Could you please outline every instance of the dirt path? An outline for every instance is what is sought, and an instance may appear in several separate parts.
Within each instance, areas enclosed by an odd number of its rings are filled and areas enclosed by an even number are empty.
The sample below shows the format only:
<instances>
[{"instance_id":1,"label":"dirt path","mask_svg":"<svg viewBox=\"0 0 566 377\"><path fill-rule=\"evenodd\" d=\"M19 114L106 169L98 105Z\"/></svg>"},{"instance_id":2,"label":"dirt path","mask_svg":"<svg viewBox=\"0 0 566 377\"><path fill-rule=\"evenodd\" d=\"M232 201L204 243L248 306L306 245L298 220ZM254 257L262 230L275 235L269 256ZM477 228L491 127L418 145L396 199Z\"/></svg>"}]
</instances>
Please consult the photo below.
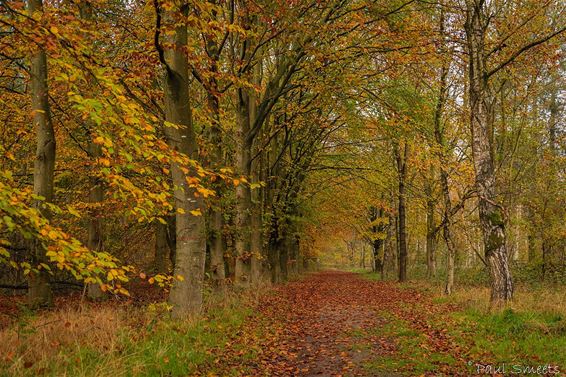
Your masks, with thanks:
<instances>
[{"instance_id":1,"label":"dirt path","mask_svg":"<svg viewBox=\"0 0 566 377\"><path fill-rule=\"evenodd\" d=\"M263 320L273 319L268 332L252 341L258 353L247 362L247 374L254 376L388 376L411 375L465 375L466 371L461 369L466 361L455 356L459 353L458 347L452 343L444 331L432 328L427 319L445 313L451 308L432 303L428 297L414 290L400 288L398 284L390 282L369 281L351 273L330 271L313 274L301 280L277 287L274 295L265 298L259 305L259 314L248 321L247 328L257 328ZM437 356L434 363L426 366L412 365L412 356L402 347L409 348L411 352L425 352ZM251 339L244 334L240 339Z\"/></svg>"}]
</instances>

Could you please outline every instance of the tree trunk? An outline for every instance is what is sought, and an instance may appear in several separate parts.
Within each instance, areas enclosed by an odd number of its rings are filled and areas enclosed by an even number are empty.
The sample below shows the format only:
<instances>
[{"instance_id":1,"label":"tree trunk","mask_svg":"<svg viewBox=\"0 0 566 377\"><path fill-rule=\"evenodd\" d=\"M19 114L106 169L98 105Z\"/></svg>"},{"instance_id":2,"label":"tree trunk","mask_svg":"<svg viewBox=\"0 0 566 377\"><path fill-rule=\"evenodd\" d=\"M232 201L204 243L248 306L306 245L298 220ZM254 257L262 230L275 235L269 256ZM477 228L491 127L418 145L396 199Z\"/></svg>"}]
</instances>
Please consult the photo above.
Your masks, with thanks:
<instances>
[{"instance_id":1,"label":"tree trunk","mask_svg":"<svg viewBox=\"0 0 566 377\"><path fill-rule=\"evenodd\" d=\"M275 192L277 189L277 182L273 177L267 181L268 184L266 188L266 197L264 205L269 206L264 209L267 212L271 210L273 214L271 220L268 244L268 259L271 276L271 282L276 283L280 282L281 271L280 266L280 245L282 241L281 239L279 218L275 210L274 201L275 203ZM276 177L279 173L279 165L274 166L272 175ZM272 162L268 160L270 166Z\"/></svg>"},{"instance_id":2,"label":"tree trunk","mask_svg":"<svg viewBox=\"0 0 566 377\"><path fill-rule=\"evenodd\" d=\"M400 256L399 249L400 251L399 232L399 218L398 214L394 216L395 230L395 250L394 267L393 271L395 271L398 276L399 272L399 262Z\"/></svg>"},{"instance_id":3,"label":"tree trunk","mask_svg":"<svg viewBox=\"0 0 566 377\"><path fill-rule=\"evenodd\" d=\"M167 240L167 231L168 233L167 225L157 221L154 226L155 230L155 242L154 261L154 265L155 273L162 274L167 272L167 259L169 246Z\"/></svg>"},{"instance_id":4,"label":"tree trunk","mask_svg":"<svg viewBox=\"0 0 566 377\"><path fill-rule=\"evenodd\" d=\"M468 2L466 25L467 46L469 57L469 82L470 124L472 136L472 152L475 171L475 180L478 199L479 217L485 250L486 261L489 268L491 283L491 305L498 305L512 299L513 293L513 285L509 267L505 239L505 229L504 212L502 206L497 203L495 167L492 151L492 142L493 117L490 99L491 93L487 71L485 64L485 46L487 17L484 3L478 4Z\"/></svg>"},{"instance_id":5,"label":"tree trunk","mask_svg":"<svg viewBox=\"0 0 566 377\"><path fill-rule=\"evenodd\" d=\"M448 295L452 294L454 286L455 262L455 247L451 232L451 215L452 207L449 188L447 167L448 165L447 156L450 152L446 150L447 148L444 137L444 129L442 121L443 112L447 93L447 79L449 71L449 63L443 62L441 67L439 81L439 91L435 110L434 123L434 131L435 139L440 149L439 157L440 163L440 181L444 207L442 222L443 237L447 247L447 274L444 293ZM440 34L441 40L439 53L446 54L445 45L445 20L443 3L440 6Z\"/></svg>"},{"instance_id":6,"label":"tree trunk","mask_svg":"<svg viewBox=\"0 0 566 377\"><path fill-rule=\"evenodd\" d=\"M88 233L87 247L92 251L99 252L103 250L103 232L101 216L102 214L100 206L104 198L104 191L101 179L96 176L96 172L92 171L90 179L91 186L89 196L89 202L92 207L89 214ZM92 7L89 1L79 1L79 7L80 17L84 20L91 21L93 16ZM88 147L89 158L93 164L102 156L102 147L90 140ZM91 299L100 299L105 295L99 284L87 284L87 296ZM93 138L92 132L95 126L94 122L87 120L88 137ZM90 76L87 81L92 84L92 79Z\"/></svg>"},{"instance_id":7,"label":"tree trunk","mask_svg":"<svg viewBox=\"0 0 566 377\"><path fill-rule=\"evenodd\" d=\"M186 175L187 167L181 165L177 162L172 162L171 168L174 190L176 214L176 246L174 275L183 277L174 281L169 298L169 302L173 307L172 312L173 318L183 318L188 314L196 313L201 310L206 252L204 221L203 216L195 216L190 212L198 210L204 214L204 206L201 198L194 195L195 191L187 182L188 174L195 173L191 168ZM165 60L164 65L166 69L165 82L165 120L179 127L165 127L165 134L172 149L191 158L197 158L197 145L193 127L189 93L188 70L188 63L185 51L188 40L186 25L178 25L175 30L172 46L165 47ZM186 15L188 5L184 3L181 8Z\"/></svg>"},{"instance_id":8,"label":"tree trunk","mask_svg":"<svg viewBox=\"0 0 566 377\"><path fill-rule=\"evenodd\" d=\"M210 128L210 139L213 149L211 165L215 168L221 168L224 163L222 128L220 117L220 102L217 75L219 71L219 63L222 45L216 43L214 35L203 35L206 42L206 52L210 60L210 64L209 68L210 76L205 87L207 91L207 103L209 114L212 124ZM223 290L225 286L226 271L224 258L225 248L223 233L224 221L222 213L224 209L223 198L226 192L226 185L222 182L217 182L214 187L216 192L216 200L214 204L210 209L208 213L209 222L208 233L208 238L210 254L210 274L214 287ZM214 7L211 11L212 19L217 19L218 15L217 11ZM219 1L213 0L209 2L216 6Z\"/></svg>"},{"instance_id":9,"label":"tree trunk","mask_svg":"<svg viewBox=\"0 0 566 377\"><path fill-rule=\"evenodd\" d=\"M533 263L534 263L536 257L535 238L532 234L533 230L530 230L531 233L529 234L527 238L528 248L528 263L532 264Z\"/></svg>"},{"instance_id":10,"label":"tree trunk","mask_svg":"<svg viewBox=\"0 0 566 377\"><path fill-rule=\"evenodd\" d=\"M431 278L436 276L436 243L435 220L435 200L433 200L432 195L433 195L432 190L427 190L427 195L430 195L427 199L427 222L426 245L426 253L427 273L427 277Z\"/></svg>"},{"instance_id":11,"label":"tree trunk","mask_svg":"<svg viewBox=\"0 0 566 377\"><path fill-rule=\"evenodd\" d=\"M387 239L385 240L383 240L381 248L382 248L383 260L382 266L381 267L380 276L381 280L385 280L385 267L388 260L386 246ZM388 227L388 235L390 231L390 227Z\"/></svg>"},{"instance_id":12,"label":"tree trunk","mask_svg":"<svg viewBox=\"0 0 566 377\"><path fill-rule=\"evenodd\" d=\"M271 282L275 284L281 282L280 253L280 249L281 249L279 240L277 240L272 236L270 240L268 254L269 261L271 274Z\"/></svg>"},{"instance_id":13,"label":"tree trunk","mask_svg":"<svg viewBox=\"0 0 566 377\"><path fill-rule=\"evenodd\" d=\"M398 241L399 247L398 251L399 255L398 278L399 282L403 282L407 280L407 261L408 257L407 248L406 219L406 206L405 202L406 198L405 186L406 172L406 163L408 155L408 145L405 141L401 152L401 146L398 144L395 151L398 171Z\"/></svg>"},{"instance_id":14,"label":"tree trunk","mask_svg":"<svg viewBox=\"0 0 566 377\"><path fill-rule=\"evenodd\" d=\"M444 294L448 295L452 294L454 285L455 265L455 248L449 226L444 225L443 230L443 236L447 246L447 275Z\"/></svg>"},{"instance_id":15,"label":"tree trunk","mask_svg":"<svg viewBox=\"0 0 566 377\"><path fill-rule=\"evenodd\" d=\"M47 57L44 49L40 48L31 56L30 67L33 122L36 133L37 146L34 167L33 193L44 198L44 203L51 203L53 199L54 172L56 155L56 142L48 100L48 76ZM48 273L43 269L37 272L30 272L28 283L28 304L32 307L52 306L52 291L50 286ZM31 247L31 261L34 268L46 260L46 251L39 241L33 241ZM42 0L28 0L28 10L30 15L43 12ZM50 213L41 200L35 200L34 205L44 217L50 219Z\"/></svg>"},{"instance_id":16,"label":"tree trunk","mask_svg":"<svg viewBox=\"0 0 566 377\"><path fill-rule=\"evenodd\" d=\"M211 215L211 228L210 251L210 268L211 278L215 287L221 288L225 286L225 281L226 275L225 271L224 250L224 241L222 236L223 222L222 213L216 209Z\"/></svg>"},{"instance_id":17,"label":"tree trunk","mask_svg":"<svg viewBox=\"0 0 566 377\"><path fill-rule=\"evenodd\" d=\"M225 271L224 252L223 227L224 223L222 211L222 200L226 188L222 183L218 183L215 188L217 193L216 206L212 206L209 212L209 234L210 256L210 272L214 287L223 289L225 285L226 272ZM208 94L208 106L213 123L211 129L211 139L214 150L214 161L212 162L215 167L220 167L223 161L222 140L222 132L220 122L220 110L218 97L216 97L217 85L214 78L211 83L213 92Z\"/></svg>"},{"instance_id":18,"label":"tree trunk","mask_svg":"<svg viewBox=\"0 0 566 377\"><path fill-rule=\"evenodd\" d=\"M384 266L383 270L382 279L383 280L385 276L388 269L388 263L392 266L391 271L395 271L397 262L396 251L397 249L393 242L393 237L394 229L396 229L396 216L389 215L389 224L387 228L387 233L386 238L384 241Z\"/></svg>"},{"instance_id":19,"label":"tree trunk","mask_svg":"<svg viewBox=\"0 0 566 377\"><path fill-rule=\"evenodd\" d=\"M296 269L298 274L302 274L304 271L304 256L302 252L301 251L300 239L298 239L297 242L297 265Z\"/></svg>"},{"instance_id":20,"label":"tree trunk","mask_svg":"<svg viewBox=\"0 0 566 377\"><path fill-rule=\"evenodd\" d=\"M261 214L261 206L259 205L257 200L252 202L252 214L250 223L251 229L250 249L251 255L250 274L251 282L254 283L259 281L261 274L262 241L261 236L262 223ZM253 194L256 198L259 198L257 189Z\"/></svg>"},{"instance_id":21,"label":"tree trunk","mask_svg":"<svg viewBox=\"0 0 566 377\"><path fill-rule=\"evenodd\" d=\"M289 271L288 266L289 258L290 240L286 230L284 238L280 244L279 258L280 270L280 281L287 281L289 276Z\"/></svg>"},{"instance_id":22,"label":"tree trunk","mask_svg":"<svg viewBox=\"0 0 566 377\"><path fill-rule=\"evenodd\" d=\"M296 239L295 237L291 237L288 242L289 267L289 275L292 276L296 275L296 264L297 256Z\"/></svg>"},{"instance_id":23,"label":"tree trunk","mask_svg":"<svg viewBox=\"0 0 566 377\"><path fill-rule=\"evenodd\" d=\"M176 215L168 215L166 219L167 225L167 241L169 252L169 262L172 270L174 271L175 267L176 253Z\"/></svg>"},{"instance_id":24,"label":"tree trunk","mask_svg":"<svg viewBox=\"0 0 566 377\"><path fill-rule=\"evenodd\" d=\"M250 222L252 206L251 197L251 191L248 184L239 183L235 188L236 194L236 212L235 219L236 231L235 250L236 254L235 279L235 284L245 284L250 282L251 242ZM249 101L249 97L245 89L240 89L239 92L238 120L239 128L237 132L237 141L236 160L237 172L247 178L250 178L251 168L251 145L247 142L247 138L250 127Z\"/></svg>"},{"instance_id":25,"label":"tree trunk","mask_svg":"<svg viewBox=\"0 0 566 377\"><path fill-rule=\"evenodd\" d=\"M384 259L383 240L379 239L378 240L374 240L372 244L373 248L373 253L375 264L375 272L380 273L381 276L383 276L384 270Z\"/></svg>"},{"instance_id":26,"label":"tree trunk","mask_svg":"<svg viewBox=\"0 0 566 377\"><path fill-rule=\"evenodd\" d=\"M297 234L297 236L295 236L293 241L294 257L294 274L297 275L299 274L299 270L300 250L300 238Z\"/></svg>"},{"instance_id":27,"label":"tree trunk","mask_svg":"<svg viewBox=\"0 0 566 377\"><path fill-rule=\"evenodd\" d=\"M251 216L250 221L250 251L251 255L250 264L250 274L251 282L254 283L259 281L262 274L263 246L262 236L263 224L263 213L262 192L263 188L258 187L250 191L250 205L251 207L250 212ZM261 170L260 159L255 160L251 169L251 176L252 182L258 185L261 174ZM253 149L254 154L258 154L257 147ZM255 113L255 104L252 107L252 113Z\"/></svg>"},{"instance_id":28,"label":"tree trunk","mask_svg":"<svg viewBox=\"0 0 566 377\"><path fill-rule=\"evenodd\" d=\"M236 223L238 235L236 239L236 264L235 279L236 283L248 283L259 276L259 266L258 262L261 251L258 242L257 234L253 235L255 229L251 225L253 220L256 225L260 222L259 218L251 219L257 215L252 198L251 187L247 184L241 184L236 187ZM249 138L252 125L255 120L257 111L256 96L253 89L241 88L238 92L238 122L239 128L237 134L238 143L236 153L236 161L237 171L249 180L254 182L252 163L253 140ZM259 63L253 69L251 81L256 84L259 80Z\"/></svg>"},{"instance_id":29,"label":"tree trunk","mask_svg":"<svg viewBox=\"0 0 566 377\"><path fill-rule=\"evenodd\" d=\"M89 196L89 203L95 207L91 209L88 230L88 239L87 246L91 251L101 252L103 248L103 232L101 216L102 214L100 206L102 204L104 197L104 191L102 183L100 179L96 177L91 177L91 188ZM91 299L100 299L105 295L99 284L87 284L87 296ZM94 161L102 155L101 146L90 141L89 148L90 158Z\"/></svg>"},{"instance_id":30,"label":"tree trunk","mask_svg":"<svg viewBox=\"0 0 566 377\"><path fill-rule=\"evenodd\" d=\"M549 252L548 241L545 236L544 238L543 236L542 245L542 257L541 272L542 280L544 280L545 279L548 272L549 263L548 262L548 256Z\"/></svg>"},{"instance_id":31,"label":"tree trunk","mask_svg":"<svg viewBox=\"0 0 566 377\"><path fill-rule=\"evenodd\" d=\"M443 151L440 171L441 181L441 185L443 196L444 206L443 221L443 237L447 247L447 274L445 288L445 294L449 295L452 294L454 286L455 264L455 255L456 251L451 231L451 202L448 181L448 174L445 167L446 165L446 161L444 157L444 151ZM440 121L435 128L435 134L438 142L442 147L444 144L443 134L440 127Z\"/></svg>"},{"instance_id":32,"label":"tree trunk","mask_svg":"<svg viewBox=\"0 0 566 377\"><path fill-rule=\"evenodd\" d=\"M371 230L374 237L372 241L373 255L374 264L373 268L375 272L379 272L383 278L385 262L385 257L384 240L380 237L385 228L381 221L383 217L384 213L383 207L377 208L371 205L369 216L370 220L373 225L371 226Z\"/></svg>"},{"instance_id":33,"label":"tree trunk","mask_svg":"<svg viewBox=\"0 0 566 377\"><path fill-rule=\"evenodd\" d=\"M560 135L560 130L558 126L559 112L559 104L558 100L559 88L553 88L550 96L549 107L548 136L550 157L549 172L547 182L547 195L552 196L549 198L548 213L543 220L542 243L542 278L545 279L549 273L553 272L554 266L553 238L554 234L549 230L553 229L552 222L553 217L560 218L561 212L556 213L556 208L554 202L561 202L556 196L557 190L560 184L557 178L561 175L558 162L560 158L560 147L558 135ZM559 78L555 76L554 79L558 82ZM560 208L560 203L557 207Z\"/></svg>"}]
</instances>

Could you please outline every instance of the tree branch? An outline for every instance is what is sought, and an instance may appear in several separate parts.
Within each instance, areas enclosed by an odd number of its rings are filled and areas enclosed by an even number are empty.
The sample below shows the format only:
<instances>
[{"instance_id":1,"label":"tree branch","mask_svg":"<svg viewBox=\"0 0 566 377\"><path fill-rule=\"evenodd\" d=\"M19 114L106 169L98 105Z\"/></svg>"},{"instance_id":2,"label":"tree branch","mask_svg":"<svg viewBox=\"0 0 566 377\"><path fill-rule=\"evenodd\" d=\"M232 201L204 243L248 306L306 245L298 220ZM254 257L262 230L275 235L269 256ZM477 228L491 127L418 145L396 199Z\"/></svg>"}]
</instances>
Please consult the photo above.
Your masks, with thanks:
<instances>
[{"instance_id":1,"label":"tree branch","mask_svg":"<svg viewBox=\"0 0 566 377\"><path fill-rule=\"evenodd\" d=\"M161 31L161 9L159 4L159 0L154 0L153 3L156 14L155 30L154 35L154 44L155 48L158 53L160 63L164 66L170 75L172 71L165 59L163 47L159 43Z\"/></svg>"},{"instance_id":2,"label":"tree branch","mask_svg":"<svg viewBox=\"0 0 566 377\"><path fill-rule=\"evenodd\" d=\"M511 63L517 58L525 52L534 47L541 44L566 31L566 26L565 26L555 32L548 35L540 39L534 41L524 46L511 55L511 56L496 67L487 73L487 78L491 77L491 76Z\"/></svg>"}]
</instances>

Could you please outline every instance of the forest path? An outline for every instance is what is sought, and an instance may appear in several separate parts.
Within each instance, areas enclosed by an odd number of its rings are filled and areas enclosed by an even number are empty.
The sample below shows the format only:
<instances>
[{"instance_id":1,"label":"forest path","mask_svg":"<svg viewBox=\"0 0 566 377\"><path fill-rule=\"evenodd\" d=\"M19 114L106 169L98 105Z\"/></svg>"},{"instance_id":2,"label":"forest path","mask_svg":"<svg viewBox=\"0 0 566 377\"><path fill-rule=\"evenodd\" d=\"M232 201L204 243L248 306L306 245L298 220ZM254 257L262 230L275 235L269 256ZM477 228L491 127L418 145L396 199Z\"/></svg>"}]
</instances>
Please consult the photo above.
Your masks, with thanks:
<instances>
[{"instance_id":1,"label":"forest path","mask_svg":"<svg viewBox=\"0 0 566 377\"><path fill-rule=\"evenodd\" d=\"M430 325L429 320L453 310L448 306L433 303L428 295L392 282L384 282L365 279L357 274L337 271L326 271L312 274L300 280L277 286L274 293L262 299L258 306L258 313L248 319L242 332L230 347L241 350L247 347L241 343L246 342L257 350L239 374L254 376L388 376L411 375L466 375L465 361L454 354L459 354L458 346L452 343L446 331ZM230 365L230 357L221 357L221 362L232 374L242 366L242 362ZM258 333L257 329L267 322L274 323ZM424 365L414 362L420 357L428 361Z\"/></svg>"}]
</instances>

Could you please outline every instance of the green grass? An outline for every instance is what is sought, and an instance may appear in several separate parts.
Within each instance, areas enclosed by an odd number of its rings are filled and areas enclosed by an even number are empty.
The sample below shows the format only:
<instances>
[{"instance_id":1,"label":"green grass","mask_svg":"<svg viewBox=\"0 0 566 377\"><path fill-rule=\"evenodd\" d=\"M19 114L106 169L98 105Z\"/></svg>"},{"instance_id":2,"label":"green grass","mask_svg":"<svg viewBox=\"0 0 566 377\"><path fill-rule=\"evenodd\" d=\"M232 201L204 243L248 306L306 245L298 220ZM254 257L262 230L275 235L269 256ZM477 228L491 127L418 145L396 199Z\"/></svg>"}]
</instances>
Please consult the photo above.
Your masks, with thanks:
<instances>
[{"instance_id":1,"label":"green grass","mask_svg":"<svg viewBox=\"0 0 566 377\"><path fill-rule=\"evenodd\" d=\"M0 376L11 376L15 375L28 376L42 375L48 376L188 376L203 368L212 371L216 368L216 355L232 341L231 337L238 332L251 310L234 305L227 308L214 309L207 312L206 318L193 322L181 322L160 318L150 322L143 328L122 328L116 345L111 351L87 346L61 348L55 358L46 363L37 363L33 366L13 365L10 370L8 365L0 365ZM254 358L255 349L249 348L235 351L242 360ZM221 375L227 375L224 370Z\"/></svg>"},{"instance_id":2,"label":"green grass","mask_svg":"<svg viewBox=\"0 0 566 377\"><path fill-rule=\"evenodd\" d=\"M497 311L488 310L488 289L459 287L457 294L448 297L441 295L437 286L423 281L413 281L399 285L399 288L415 289L429 296L434 305L457 304L460 309L432 318L425 318L432 328L445 329L464 354L464 358L473 363L486 363L529 366L548 365L558 366L561 371L566 367L566 319L563 300L564 294L563 287L558 288L554 285L542 286L537 289L521 287L512 307ZM411 370L411 374L425 373L438 364L454 365L455 360L442 354L437 355L433 352L422 352L419 347L423 340L423 335L411 330L408 323L389 314L390 322L383 328L375 329L376 333L381 332L395 341L399 351L393 355L385 355L367 365L372 371L381 372L394 370L401 372ZM379 275L368 273L360 273L362 277L372 280L379 280Z\"/></svg>"},{"instance_id":3,"label":"green grass","mask_svg":"<svg viewBox=\"0 0 566 377\"><path fill-rule=\"evenodd\" d=\"M426 339L425 335L411 328L408 322L394 317L386 313L380 314L388 319L388 323L381 327L375 329L371 332L382 337L386 337L396 345L397 351L393 353L384 353L363 366L370 372L377 374L385 374L395 372L395 375L419 375L434 372L438 372L442 366L452 366L457 362L451 355L433 351L426 348Z\"/></svg>"},{"instance_id":4,"label":"green grass","mask_svg":"<svg viewBox=\"0 0 566 377\"><path fill-rule=\"evenodd\" d=\"M161 375L184 376L194 372L197 367L207 364L213 364L215 356L213 350L224 348L225 343L230 340L229 335L241 325L247 313L230 310L226 310L214 314L213 319L206 321L200 321L193 325L185 325L167 321L159 324L156 330L149 334L147 338L140 342L124 339L124 345L126 357L124 361L125 369L130 370L138 368L137 376L154 376Z\"/></svg>"},{"instance_id":5,"label":"green grass","mask_svg":"<svg viewBox=\"0 0 566 377\"><path fill-rule=\"evenodd\" d=\"M356 273L362 277L369 280L380 281L381 281L381 278L380 273L373 272L373 271L362 270L356 271L357 270L353 271L352 272Z\"/></svg>"},{"instance_id":6,"label":"green grass","mask_svg":"<svg viewBox=\"0 0 566 377\"><path fill-rule=\"evenodd\" d=\"M535 311L516 311L510 308L496 313L489 313L471 308L453 314L456 323L451 330L451 335L460 342L467 344L471 355L477 355L482 356L491 360L472 360L476 361L488 361L500 363L541 364L558 365L562 367L566 366L566 320L561 314Z\"/></svg>"}]
</instances>

